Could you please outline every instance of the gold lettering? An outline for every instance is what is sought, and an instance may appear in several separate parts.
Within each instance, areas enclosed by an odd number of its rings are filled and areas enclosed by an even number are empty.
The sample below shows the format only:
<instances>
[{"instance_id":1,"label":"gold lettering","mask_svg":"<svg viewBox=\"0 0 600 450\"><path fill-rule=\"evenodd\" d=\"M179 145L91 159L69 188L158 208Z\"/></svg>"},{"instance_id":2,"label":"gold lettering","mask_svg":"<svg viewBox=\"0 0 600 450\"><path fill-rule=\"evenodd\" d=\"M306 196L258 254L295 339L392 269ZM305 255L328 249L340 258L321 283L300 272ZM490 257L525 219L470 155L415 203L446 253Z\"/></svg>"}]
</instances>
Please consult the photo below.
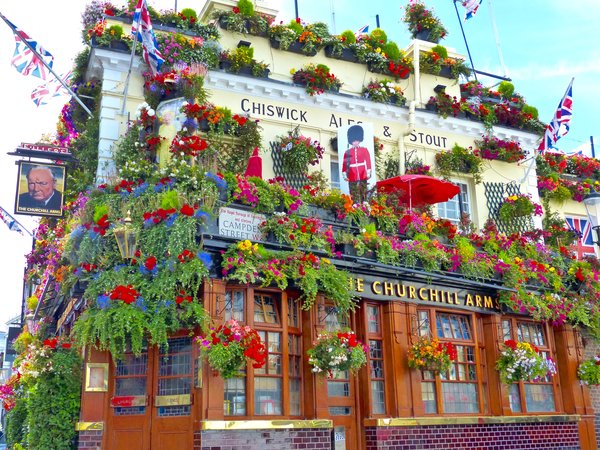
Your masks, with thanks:
<instances>
[{"instance_id":1,"label":"gold lettering","mask_svg":"<svg viewBox=\"0 0 600 450\"><path fill-rule=\"evenodd\" d=\"M372 284L371 288L374 293L380 295L382 294L381 287L381 281L374 281Z\"/></svg>"},{"instance_id":2,"label":"gold lettering","mask_svg":"<svg viewBox=\"0 0 600 450\"><path fill-rule=\"evenodd\" d=\"M414 286L409 286L409 298L411 299L415 299L416 297L416 290Z\"/></svg>"},{"instance_id":3,"label":"gold lettering","mask_svg":"<svg viewBox=\"0 0 600 450\"><path fill-rule=\"evenodd\" d=\"M358 278L355 280L356 284L356 291L359 292L364 292L364 281L362 278Z\"/></svg>"},{"instance_id":4,"label":"gold lettering","mask_svg":"<svg viewBox=\"0 0 600 450\"><path fill-rule=\"evenodd\" d=\"M465 303L466 306L474 306L473 299L471 294L467 294L466 296Z\"/></svg>"},{"instance_id":5,"label":"gold lettering","mask_svg":"<svg viewBox=\"0 0 600 450\"><path fill-rule=\"evenodd\" d=\"M438 298L439 291L438 291L434 289L429 289L429 300L432 301L438 302L439 301L444 302L443 297L441 301ZM442 298L443 296L443 290L442 293Z\"/></svg>"},{"instance_id":6,"label":"gold lettering","mask_svg":"<svg viewBox=\"0 0 600 450\"><path fill-rule=\"evenodd\" d=\"M388 296L392 296L394 294L393 285L391 282L384 282L384 295Z\"/></svg>"},{"instance_id":7,"label":"gold lettering","mask_svg":"<svg viewBox=\"0 0 600 450\"><path fill-rule=\"evenodd\" d=\"M459 301L458 294L456 291L454 294L454 304L458 305L460 304Z\"/></svg>"},{"instance_id":8,"label":"gold lettering","mask_svg":"<svg viewBox=\"0 0 600 450\"><path fill-rule=\"evenodd\" d=\"M354 291L354 279L351 277L350 276L348 280L349 284L349 287L351 291Z\"/></svg>"},{"instance_id":9,"label":"gold lettering","mask_svg":"<svg viewBox=\"0 0 600 450\"><path fill-rule=\"evenodd\" d=\"M475 295L475 302L477 307L482 307L482 299L480 295Z\"/></svg>"},{"instance_id":10,"label":"gold lettering","mask_svg":"<svg viewBox=\"0 0 600 450\"><path fill-rule=\"evenodd\" d=\"M399 297L405 297L406 295L406 286L400 283L397 283L396 286L396 295Z\"/></svg>"},{"instance_id":11,"label":"gold lettering","mask_svg":"<svg viewBox=\"0 0 600 450\"><path fill-rule=\"evenodd\" d=\"M486 295L485 297L484 295L484 307L487 308L493 308L493 301L491 297Z\"/></svg>"},{"instance_id":12,"label":"gold lettering","mask_svg":"<svg viewBox=\"0 0 600 450\"><path fill-rule=\"evenodd\" d=\"M426 289L427 288L423 287L419 289L418 293L419 299L424 300L424 301L429 299L423 295L423 291L426 291Z\"/></svg>"}]
</instances>

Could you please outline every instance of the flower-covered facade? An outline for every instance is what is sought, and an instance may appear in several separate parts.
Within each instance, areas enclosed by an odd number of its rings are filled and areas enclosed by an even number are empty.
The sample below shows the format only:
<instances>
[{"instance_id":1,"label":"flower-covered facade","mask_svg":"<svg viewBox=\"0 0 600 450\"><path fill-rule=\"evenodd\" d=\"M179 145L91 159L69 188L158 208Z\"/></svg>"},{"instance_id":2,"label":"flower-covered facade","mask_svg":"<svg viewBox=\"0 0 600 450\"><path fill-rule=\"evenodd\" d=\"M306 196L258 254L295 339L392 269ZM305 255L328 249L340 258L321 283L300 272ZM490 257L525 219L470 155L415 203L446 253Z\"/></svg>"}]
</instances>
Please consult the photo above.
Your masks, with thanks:
<instances>
[{"instance_id":1,"label":"flower-covered facade","mask_svg":"<svg viewBox=\"0 0 600 450\"><path fill-rule=\"evenodd\" d=\"M537 123L516 94L495 103L521 118L510 122L497 109L462 94L458 81L418 71L419 54L434 45L417 39L402 51L380 31L352 42L350 35L331 36L324 24L273 24L274 12L243 1L209 1L200 13L159 14L152 20L165 63L157 76L136 56L125 106L132 120L120 113L130 56L103 33L131 26L130 13L94 2L83 19L92 49L77 61L82 86L96 95L95 119L87 119L72 105L62 116L59 139L68 141L83 165L67 186L70 202L63 219L44 220L36 234L37 244L28 258L33 300L26 307L40 325L29 331L39 348L52 331L81 350L83 365L81 404L73 445L82 448L346 448L410 448L416 438L425 448L440 448L459 434L463 440L456 448L486 448L521 439L524 429L534 437L520 448L597 448L590 388L579 383L577 369L585 351L582 339L600 335L600 266L595 258L576 259L571 247L577 237L561 224L563 215L579 220L585 215L580 204L570 201L561 209L552 197L543 196L533 159L517 164L538 146ZM457 183L461 194L445 203L412 206L403 191L381 193L370 182L401 175L418 166ZM543 375L511 379L495 370L505 351L504 342L518 342L556 366ZM293 75L310 64L326 66L339 91L307 92ZM13 379L0 393L12 410L27 411L27 386ZM445 116L424 107L439 83L444 83L454 112ZM124 259L113 234L123 227L136 234L133 256ZM235 70L223 66L239 46L253 48ZM536 208L519 215L501 205L524 197ZM457 146L450 164L442 169L439 155ZM357 191L351 186L365 172L371 180ZM399 77L390 67L401 63L407 70ZM13 443L26 443L30 436L16 434ZM352 124L362 124L363 134L350 133ZM464 114L477 102L477 118ZM244 62L262 70L244 70Z\"/></svg>"}]
</instances>

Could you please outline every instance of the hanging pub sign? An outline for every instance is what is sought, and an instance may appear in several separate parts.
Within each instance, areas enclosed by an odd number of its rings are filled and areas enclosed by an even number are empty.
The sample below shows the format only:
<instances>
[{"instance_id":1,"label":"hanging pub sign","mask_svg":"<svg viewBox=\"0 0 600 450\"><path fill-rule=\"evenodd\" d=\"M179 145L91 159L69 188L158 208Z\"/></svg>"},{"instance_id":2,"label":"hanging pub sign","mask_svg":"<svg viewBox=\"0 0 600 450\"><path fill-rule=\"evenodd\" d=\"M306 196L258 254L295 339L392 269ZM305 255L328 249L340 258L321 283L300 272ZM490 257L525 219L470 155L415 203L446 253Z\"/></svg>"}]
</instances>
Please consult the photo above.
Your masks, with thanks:
<instances>
[{"instance_id":1,"label":"hanging pub sign","mask_svg":"<svg viewBox=\"0 0 600 450\"><path fill-rule=\"evenodd\" d=\"M66 166L55 164L45 164L32 162L18 161L19 170L17 184L14 214L19 214L41 216L62 217L63 213L63 205L66 182Z\"/></svg>"},{"instance_id":2,"label":"hanging pub sign","mask_svg":"<svg viewBox=\"0 0 600 450\"><path fill-rule=\"evenodd\" d=\"M29 157L62 161L76 161L76 159L70 151L68 147L58 146L47 144L43 144L21 143L19 147L17 147L15 151L7 154L14 156Z\"/></svg>"}]
</instances>

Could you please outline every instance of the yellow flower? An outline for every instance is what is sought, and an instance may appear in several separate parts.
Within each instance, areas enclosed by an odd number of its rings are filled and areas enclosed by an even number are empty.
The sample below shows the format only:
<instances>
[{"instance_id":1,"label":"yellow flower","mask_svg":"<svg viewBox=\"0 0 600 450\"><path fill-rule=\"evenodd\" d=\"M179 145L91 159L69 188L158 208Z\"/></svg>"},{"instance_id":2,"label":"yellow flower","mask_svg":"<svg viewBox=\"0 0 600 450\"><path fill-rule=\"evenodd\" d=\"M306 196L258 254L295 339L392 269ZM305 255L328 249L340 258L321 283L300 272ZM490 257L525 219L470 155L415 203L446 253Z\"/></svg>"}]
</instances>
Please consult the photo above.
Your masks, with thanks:
<instances>
[{"instance_id":1,"label":"yellow flower","mask_svg":"<svg viewBox=\"0 0 600 450\"><path fill-rule=\"evenodd\" d=\"M240 241L238 244L238 249L239 249L244 252L250 251L252 248L252 243L248 240L244 240L246 241Z\"/></svg>"},{"instance_id":2,"label":"yellow flower","mask_svg":"<svg viewBox=\"0 0 600 450\"><path fill-rule=\"evenodd\" d=\"M293 74L291 75L295 74L296 70L295 68L291 68L290 70L290 74Z\"/></svg>"},{"instance_id":3,"label":"yellow flower","mask_svg":"<svg viewBox=\"0 0 600 450\"><path fill-rule=\"evenodd\" d=\"M321 261L325 264L329 264L331 263L329 259L327 258L321 258Z\"/></svg>"},{"instance_id":4,"label":"yellow flower","mask_svg":"<svg viewBox=\"0 0 600 450\"><path fill-rule=\"evenodd\" d=\"M515 263L518 264L523 261L522 260L522 259L518 257L515 257L514 260Z\"/></svg>"}]
</instances>

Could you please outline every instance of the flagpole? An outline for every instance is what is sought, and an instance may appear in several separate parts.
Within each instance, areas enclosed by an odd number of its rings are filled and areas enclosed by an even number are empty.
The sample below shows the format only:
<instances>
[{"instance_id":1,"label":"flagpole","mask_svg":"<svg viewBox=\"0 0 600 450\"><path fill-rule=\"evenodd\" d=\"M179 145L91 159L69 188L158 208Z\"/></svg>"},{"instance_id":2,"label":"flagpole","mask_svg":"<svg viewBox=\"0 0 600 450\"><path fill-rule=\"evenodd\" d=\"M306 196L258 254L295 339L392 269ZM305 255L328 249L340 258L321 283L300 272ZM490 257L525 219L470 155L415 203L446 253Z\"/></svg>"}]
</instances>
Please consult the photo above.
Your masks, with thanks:
<instances>
[{"instance_id":1,"label":"flagpole","mask_svg":"<svg viewBox=\"0 0 600 450\"><path fill-rule=\"evenodd\" d=\"M500 39L496 25L493 7L492 4L492 0L488 0L488 4L492 26L494 33L499 60L501 66L503 70L504 77L508 77L508 71L505 65L503 56L500 44Z\"/></svg>"},{"instance_id":2,"label":"flagpole","mask_svg":"<svg viewBox=\"0 0 600 450\"><path fill-rule=\"evenodd\" d=\"M141 14L140 19L137 24L133 42L131 55L129 64L128 71L125 82L121 112L122 115L125 115L126 103L128 95L128 90L130 78L132 70L133 62L135 55L136 46L138 41L138 36L141 19Z\"/></svg>"},{"instance_id":3,"label":"flagpole","mask_svg":"<svg viewBox=\"0 0 600 450\"><path fill-rule=\"evenodd\" d=\"M23 39L21 40L34 54L50 72L75 99L79 104L88 114L93 119L93 114L81 100L72 90L54 71L51 67L31 45L27 40ZM13 32L16 36L16 29L1 12L0 16Z\"/></svg>"},{"instance_id":4,"label":"flagpole","mask_svg":"<svg viewBox=\"0 0 600 450\"><path fill-rule=\"evenodd\" d=\"M457 0L454 0L454 4L457 16L461 30L462 34L466 47L469 59L471 64L471 68L473 69L473 74L476 82L477 80L477 72L474 65L469 46L467 41L462 22L460 15L458 11L457 4L456 5Z\"/></svg>"}]
</instances>

